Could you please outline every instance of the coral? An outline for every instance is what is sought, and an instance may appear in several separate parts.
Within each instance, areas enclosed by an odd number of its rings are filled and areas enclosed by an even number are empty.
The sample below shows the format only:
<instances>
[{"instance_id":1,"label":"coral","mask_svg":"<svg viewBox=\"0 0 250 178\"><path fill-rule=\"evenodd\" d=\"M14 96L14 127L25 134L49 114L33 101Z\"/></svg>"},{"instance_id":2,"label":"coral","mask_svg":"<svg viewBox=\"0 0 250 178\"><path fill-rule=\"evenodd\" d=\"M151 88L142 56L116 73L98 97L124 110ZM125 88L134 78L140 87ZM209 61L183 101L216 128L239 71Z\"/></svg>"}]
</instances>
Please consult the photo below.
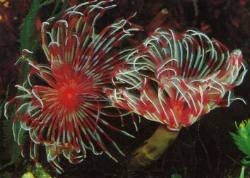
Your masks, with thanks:
<instances>
[{"instance_id":1,"label":"coral","mask_svg":"<svg viewBox=\"0 0 250 178\"><path fill-rule=\"evenodd\" d=\"M249 167L250 163L249 159L250 157L250 122L249 120L250 119L242 121L237 127L236 125L237 131L236 133L230 133L232 137L235 144L241 152L245 154L245 159L244 157L241 161L242 166L241 170L240 177L244 178L245 176L245 171L246 167ZM246 176L249 176L249 172L248 175Z\"/></svg>"},{"instance_id":2,"label":"coral","mask_svg":"<svg viewBox=\"0 0 250 178\"><path fill-rule=\"evenodd\" d=\"M233 139L239 150L245 154L249 159L250 155L250 124L250 120L243 120L237 127L237 132L235 133L231 133L231 135ZM249 165L249 160L248 163Z\"/></svg>"},{"instance_id":3,"label":"coral","mask_svg":"<svg viewBox=\"0 0 250 178\"><path fill-rule=\"evenodd\" d=\"M21 123L21 127L16 138L18 143L19 133L28 131L31 141L30 157L34 160L38 160L37 147L43 144L46 148L47 160L55 166L59 172L63 170L57 162L61 154L71 163L80 163L86 156L88 149L97 155L104 152L110 157L115 160L104 143L103 138L112 144L122 154L122 152L111 137L105 133L104 127L113 130L121 132L129 136L129 134L111 125L103 119L104 109L109 106L108 100L103 93L102 88L110 83L114 71L119 63L119 54L115 49L123 39L131 35L131 31L138 29L129 28L130 24L126 19L122 19L104 28L98 33L95 32L95 25L97 20L108 10L116 6L110 1L93 1L80 4L67 9L61 17L57 20L51 18L42 23L41 32L42 47L47 60L47 64L38 64L29 59L30 51L24 49L21 61L27 61L30 66L30 70L24 83L16 86L19 91L18 95L5 105L5 116L9 117L10 106L17 105L16 114L13 118L14 122L13 126L14 130L18 127L14 126Z\"/></svg>"}]
</instances>

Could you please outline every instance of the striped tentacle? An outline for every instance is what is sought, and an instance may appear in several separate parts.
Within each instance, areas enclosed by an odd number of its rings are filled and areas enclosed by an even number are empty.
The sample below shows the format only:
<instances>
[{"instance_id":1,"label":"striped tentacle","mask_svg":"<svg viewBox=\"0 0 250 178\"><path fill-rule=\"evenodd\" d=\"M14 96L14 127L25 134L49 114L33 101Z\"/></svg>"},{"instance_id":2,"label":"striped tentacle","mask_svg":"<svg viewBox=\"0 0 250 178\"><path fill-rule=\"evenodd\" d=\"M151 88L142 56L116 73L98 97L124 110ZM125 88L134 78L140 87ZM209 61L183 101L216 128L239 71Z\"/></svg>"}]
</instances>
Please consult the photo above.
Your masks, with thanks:
<instances>
[{"instance_id":1,"label":"striped tentacle","mask_svg":"<svg viewBox=\"0 0 250 178\"><path fill-rule=\"evenodd\" d=\"M115 85L118 89L113 90L109 95L114 105L143 116L147 119L166 124L169 129L175 130L192 124L202 115L217 107L229 106L231 102L238 98L233 98L232 89L242 83L247 70L242 57L240 50L235 50L230 53L228 49L221 43L216 40L213 40L201 32L190 30L183 34L176 33L172 30L163 30L159 28L137 48L125 51L126 55L123 59L126 61L129 67L117 73L113 80Z\"/></svg>"},{"instance_id":2,"label":"striped tentacle","mask_svg":"<svg viewBox=\"0 0 250 178\"><path fill-rule=\"evenodd\" d=\"M126 19L119 20L105 27L98 33L95 32L95 25L98 19L108 10L116 6L112 0L104 1L91 1L74 6L68 9L58 20L51 18L42 24L41 34L42 46L47 60L47 64L39 64L26 60L32 68L26 80L22 85L17 85L17 89L20 90L20 94L14 98L12 102L7 103L5 109L5 116L8 117L9 106L17 102L17 123L21 123L21 131L28 131L31 141L30 157L34 160L37 156L37 147L41 145L45 146L47 154L47 159L60 173L62 170L59 163L59 156L63 155L69 162L74 164L82 161L86 156L88 150L97 155L105 153L114 160L117 161L112 155L104 141L105 140L113 145L119 153L123 154L121 150L115 142L105 131L107 129L113 131L119 132L127 136L133 137L132 135L120 129L113 126L105 120L105 114L103 110L110 106L108 99L104 93L103 88L111 84L113 75L123 66L120 60L124 54L117 52L118 46L124 39L132 35L132 32L139 29L131 27L131 23ZM36 82L39 77L41 83Z\"/></svg>"}]
</instances>

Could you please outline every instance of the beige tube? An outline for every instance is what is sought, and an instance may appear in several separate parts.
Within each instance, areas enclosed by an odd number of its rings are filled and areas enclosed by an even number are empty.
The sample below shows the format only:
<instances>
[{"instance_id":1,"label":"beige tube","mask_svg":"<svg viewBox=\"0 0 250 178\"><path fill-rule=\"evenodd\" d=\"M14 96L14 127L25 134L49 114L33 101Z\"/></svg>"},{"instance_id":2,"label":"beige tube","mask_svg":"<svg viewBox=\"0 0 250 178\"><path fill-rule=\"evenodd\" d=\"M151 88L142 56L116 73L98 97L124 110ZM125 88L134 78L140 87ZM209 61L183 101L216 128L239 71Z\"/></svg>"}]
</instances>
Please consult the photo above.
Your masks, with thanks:
<instances>
[{"instance_id":1,"label":"beige tube","mask_svg":"<svg viewBox=\"0 0 250 178\"><path fill-rule=\"evenodd\" d=\"M177 131L174 132L169 130L166 126L162 125L160 125L149 139L146 140L144 145L143 145L137 149L136 150L133 154L133 156L131 160L130 161L130 166L135 167L144 167L149 165L153 162L160 158L161 156L169 146L171 143L177 136L179 132Z\"/></svg>"}]
</instances>

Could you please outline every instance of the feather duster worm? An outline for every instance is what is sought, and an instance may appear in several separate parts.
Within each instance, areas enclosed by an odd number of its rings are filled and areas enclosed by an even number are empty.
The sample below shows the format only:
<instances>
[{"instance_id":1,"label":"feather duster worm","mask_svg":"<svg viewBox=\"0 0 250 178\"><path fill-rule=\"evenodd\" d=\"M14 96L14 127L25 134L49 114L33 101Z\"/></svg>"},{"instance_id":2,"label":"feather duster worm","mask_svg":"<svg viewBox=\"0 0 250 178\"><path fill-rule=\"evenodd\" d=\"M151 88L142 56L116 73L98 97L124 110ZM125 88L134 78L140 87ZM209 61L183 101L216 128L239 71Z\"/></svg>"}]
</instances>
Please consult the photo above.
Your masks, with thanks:
<instances>
[{"instance_id":1,"label":"feather duster worm","mask_svg":"<svg viewBox=\"0 0 250 178\"><path fill-rule=\"evenodd\" d=\"M247 71L246 67L243 61L241 51L236 49L230 53L228 49L222 44L216 40L212 40L204 34L196 31L190 30L183 34L178 34L171 30L165 31L161 29L157 29L150 37L145 40L143 44L134 49L127 50L123 52L123 59L127 63L125 67L116 73L113 82L115 86L114 89L106 89L106 92L114 106L136 113L149 120L158 122L165 125L169 131L177 131L194 123L203 115L215 108L225 106L229 106L231 102L239 98L235 98L232 93L233 88L241 84ZM172 132L170 138L174 137Z\"/></svg>"},{"instance_id":2,"label":"feather duster worm","mask_svg":"<svg viewBox=\"0 0 250 178\"><path fill-rule=\"evenodd\" d=\"M47 156L47 160L52 163L61 171L61 167L57 164L58 156L62 154L71 163L80 163L86 155L87 150L91 150L95 155L104 152L113 159L116 160L108 150L102 138L114 145L121 154L123 154L111 137L103 130L103 126L109 129L121 132L129 136L129 134L111 125L102 118L103 114L103 108L107 107L108 103L103 91L103 87L109 84L117 65L119 65L119 54L114 49L123 39L131 35L131 31L138 30L134 28L130 28L130 23L125 19L120 20L104 28L97 34L95 30L96 21L108 10L115 7L112 0L106 1L93 1L80 4L70 8L55 22L53 17L42 23L41 33L42 47L47 59L48 64L36 64L28 59L31 68L26 81L21 85L15 85L19 91L19 95L5 105L5 116L8 118L9 106L17 104L16 114L13 127L17 124L21 125L20 131L28 131L32 141L30 154L31 158L36 159L37 155L37 145L45 145ZM41 80L42 84L37 83L37 77Z\"/></svg>"}]
</instances>

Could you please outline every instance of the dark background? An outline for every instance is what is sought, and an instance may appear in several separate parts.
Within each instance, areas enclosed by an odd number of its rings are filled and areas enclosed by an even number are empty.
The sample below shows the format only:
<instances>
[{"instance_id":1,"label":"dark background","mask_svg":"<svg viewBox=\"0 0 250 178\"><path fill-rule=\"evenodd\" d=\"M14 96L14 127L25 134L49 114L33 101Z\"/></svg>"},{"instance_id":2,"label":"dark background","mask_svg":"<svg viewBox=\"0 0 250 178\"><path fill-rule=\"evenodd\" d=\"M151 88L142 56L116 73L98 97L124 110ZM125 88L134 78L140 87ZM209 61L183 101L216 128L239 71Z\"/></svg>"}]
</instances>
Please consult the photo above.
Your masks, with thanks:
<instances>
[{"instance_id":1,"label":"dark background","mask_svg":"<svg viewBox=\"0 0 250 178\"><path fill-rule=\"evenodd\" d=\"M56 177L69 178L79 177L90 178L168 178L173 174L178 174L185 178L214 178L239 177L241 165L240 162L243 156L234 144L229 132L235 131L235 123L250 117L250 106L236 100L229 108L222 108L216 109L204 116L200 120L190 127L182 129L178 137L164 154L161 159L154 163L149 167L136 170L129 169L127 165L131 152L143 143L154 131L158 127L157 123L150 122L143 119L139 126L139 130L137 133L130 122L126 124L127 129L137 137L134 140L123 136L117 133L110 133L128 156L124 157L116 155L120 163L115 163L106 156L94 156L90 154L86 160L81 164L76 166L69 165L65 163L65 173ZM104 20L96 26L97 30L106 23L109 23L120 17L130 17L135 11L137 14L131 21L141 27L143 31L136 34L134 38L128 42L133 45L144 39L151 32L159 26L167 28L172 28L179 32L183 32L188 29L198 29L224 43L230 49L242 49L244 60L249 62L250 50L250 0L117 0L118 7L110 11L108 15L104 16ZM31 0L6 0L0 3L0 90L1 102L4 101L7 90L10 97L15 94L14 84L22 73L20 67L13 65L20 54L19 32L22 26L23 19L28 12L31 4ZM7 134L2 120L0 120L0 165L4 165L8 160L11 153L8 147L9 141L7 137L11 132ZM235 89L235 95L243 98L250 104L250 84L249 75L248 73L242 85ZM25 172L25 167L20 164L11 165L1 171L9 172L14 177L18 177L21 173ZM42 21L49 17L49 12L53 9L54 3L39 11L36 29L39 31L39 20ZM70 5L76 4L83 1L71 0ZM45 168L49 168L44 159L43 161ZM167 10L166 14L162 13L161 9ZM52 170L50 173L56 175ZM25 165L29 161L24 161Z\"/></svg>"}]
</instances>

